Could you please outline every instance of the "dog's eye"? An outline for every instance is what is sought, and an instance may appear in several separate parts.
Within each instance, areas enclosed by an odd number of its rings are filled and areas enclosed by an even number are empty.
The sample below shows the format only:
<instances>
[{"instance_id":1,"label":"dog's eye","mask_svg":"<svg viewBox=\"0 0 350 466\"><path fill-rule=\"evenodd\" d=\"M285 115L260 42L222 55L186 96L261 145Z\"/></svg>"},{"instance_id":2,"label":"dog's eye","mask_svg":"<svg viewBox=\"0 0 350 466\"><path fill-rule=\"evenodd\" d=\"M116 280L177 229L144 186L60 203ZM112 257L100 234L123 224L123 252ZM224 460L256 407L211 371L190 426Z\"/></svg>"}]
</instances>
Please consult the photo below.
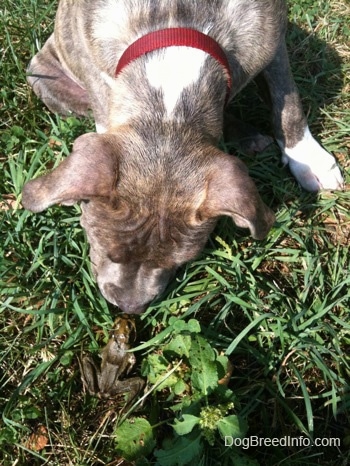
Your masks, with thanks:
<instances>
[{"instance_id":1,"label":"dog's eye","mask_svg":"<svg viewBox=\"0 0 350 466\"><path fill-rule=\"evenodd\" d=\"M123 258L121 254L115 253L109 253L108 252L107 257L111 262L115 263L119 263L123 262Z\"/></svg>"}]
</instances>

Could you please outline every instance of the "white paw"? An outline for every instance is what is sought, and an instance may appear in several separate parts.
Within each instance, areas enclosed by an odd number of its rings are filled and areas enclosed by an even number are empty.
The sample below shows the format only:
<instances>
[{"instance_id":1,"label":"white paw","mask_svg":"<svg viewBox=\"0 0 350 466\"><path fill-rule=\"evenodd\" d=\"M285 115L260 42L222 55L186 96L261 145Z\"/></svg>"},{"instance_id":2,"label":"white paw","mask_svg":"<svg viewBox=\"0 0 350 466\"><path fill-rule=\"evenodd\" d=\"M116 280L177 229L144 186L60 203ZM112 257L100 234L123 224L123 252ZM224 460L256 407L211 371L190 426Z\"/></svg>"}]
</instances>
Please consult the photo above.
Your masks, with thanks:
<instances>
[{"instance_id":1,"label":"white paw","mask_svg":"<svg viewBox=\"0 0 350 466\"><path fill-rule=\"evenodd\" d=\"M313 137L307 126L303 138L297 145L292 148L284 148L280 142L283 153L282 161L286 164L289 164L290 170L302 187L308 191L315 192L322 190L336 190L342 188L344 181L336 162L335 158L324 149L320 145Z\"/></svg>"}]
</instances>

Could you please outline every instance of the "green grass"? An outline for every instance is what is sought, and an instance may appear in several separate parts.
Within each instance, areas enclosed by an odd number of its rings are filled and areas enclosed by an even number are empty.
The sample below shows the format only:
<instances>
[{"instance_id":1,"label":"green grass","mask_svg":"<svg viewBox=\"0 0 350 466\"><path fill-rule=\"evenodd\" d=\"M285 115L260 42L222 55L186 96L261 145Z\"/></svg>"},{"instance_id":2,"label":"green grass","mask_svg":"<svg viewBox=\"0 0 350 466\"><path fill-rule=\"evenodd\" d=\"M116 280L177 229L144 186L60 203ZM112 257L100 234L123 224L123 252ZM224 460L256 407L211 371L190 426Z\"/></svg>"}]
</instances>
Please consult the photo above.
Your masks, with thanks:
<instances>
[{"instance_id":1,"label":"green grass","mask_svg":"<svg viewBox=\"0 0 350 466\"><path fill-rule=\"evenodd\" d=\"M202 255L180 271L163 300L152 306L138 322L137 373L148 374L149 388L168 372L172 372L161 387L153 389L135 413L120 411L123 402L103 402L83 394L77 358L83 350L94 352L105 343L114 318L113 310L101 297L89 271L88 248L79 221L79 207L55 207L38 216L24 211L19 201L23 183L59 163L67 155L75 137L94 128L92 120L62 119L49 113L25 85L25 65L51 32L56 2L44 0L3 0L0 10L1 77L0 226L0 413L0 465L70 465L129 464L120 459L122 437L131 420L137 427L145 417L153 427L152 453L141 464L173 464L171 453L181 459L199 452L193 464L346 465L350 460L350 323L349 319L350 299L349 249L350 241L350 198L347 191L314 196L302 191L279 161L279 152L276 146L253 158L244 157L264 199L275 209L278 221L265 241L257 242L235 230L230 220L222 218ZM291 3L288 42L294 74L313 133L337 157L348 182L350 135L350 7L347 1L298 0ZM239 433L264 438L283 437L340 438L341 447L279 447L225 448L216 426L214 413L205 409L216 407L231 426L240 419ZM196 381L195 345L206 355L202 363L217 381L218 353L226 353L234 367L228 392L211 386L212 381ZM266 108L249 86L235 105L242 118L270 132ZM181 419L181 413L196 418L196 427L189 434L182 423L173 431L174 417ZM199 428L198 419L203 423L207 415L212 427ZM38 434L42 428L47 438L41 447ZM172 315L184 320L182 326L173 324ZM174 342L182 341L184 350L174 349ZM195 329L199 320L203 341Z\"/></svg>"}]
</instances>

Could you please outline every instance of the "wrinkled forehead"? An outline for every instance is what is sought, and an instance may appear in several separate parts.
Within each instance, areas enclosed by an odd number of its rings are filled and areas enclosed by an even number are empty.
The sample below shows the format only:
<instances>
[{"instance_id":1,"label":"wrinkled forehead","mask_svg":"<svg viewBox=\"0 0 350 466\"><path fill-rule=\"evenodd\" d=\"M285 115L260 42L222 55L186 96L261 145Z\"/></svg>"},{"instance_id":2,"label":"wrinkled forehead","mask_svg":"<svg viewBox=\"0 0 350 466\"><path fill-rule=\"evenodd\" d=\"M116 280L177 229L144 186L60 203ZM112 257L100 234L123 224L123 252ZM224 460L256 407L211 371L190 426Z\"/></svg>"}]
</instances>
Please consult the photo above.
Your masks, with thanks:
<instances>
[{"instance_id":1,"label":"wrinkled forehead","mask_svg":"<svg viewBox=\"0 0 350 466\"><path fill-rule=\"evenodd\" d=\"M189 223L187 212L177 211L170 211L161 213L140 208L139 210L128 207L121 209L113 209L101 203L89 202L82 206L83 215L80 222L85 229L92 248L97 246L112 262L121 263L137 262L147 264L151 267L172 268L190 260L196 255L204 245L212 225L196 225Z\"/></svg>"}]
</instances>

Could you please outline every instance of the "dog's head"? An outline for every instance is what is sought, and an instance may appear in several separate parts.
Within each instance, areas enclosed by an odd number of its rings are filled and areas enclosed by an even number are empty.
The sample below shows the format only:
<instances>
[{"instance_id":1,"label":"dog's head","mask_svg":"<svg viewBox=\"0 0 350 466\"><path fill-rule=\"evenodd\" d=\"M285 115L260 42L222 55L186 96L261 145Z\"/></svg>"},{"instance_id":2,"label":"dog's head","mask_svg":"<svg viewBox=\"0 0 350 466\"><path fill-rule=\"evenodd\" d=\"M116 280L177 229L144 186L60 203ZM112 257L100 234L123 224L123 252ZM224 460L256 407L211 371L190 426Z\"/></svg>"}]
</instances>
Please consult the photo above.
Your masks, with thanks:
<instances>
[{"instance_id":1,"label":"dog's head","mask_svg":"<svg viewBox=\"0 0 350 466\"><path fill-rule=\"evenodd\" d=\"M67 205L82 201L82 212L81 223L87 234L93 271L100 289L106 299L128 313L141 313L153 299L160 295L179 266L196 257L203 247L219 216L230 215L238 226L250 229L252 236L258 239L265 237L275 219L273 213L262 201L243 163L236 158L223 153L208 143L204 144L194 137L176 139L165 135L164 140L148 138L148 145L141 136L127 128L118 135L89 133L76 140L72 154L50 173L29 182L24 186L22 201L24 207L34 212L39 212L58 202Z\"/></svg>"}]
</instances>

